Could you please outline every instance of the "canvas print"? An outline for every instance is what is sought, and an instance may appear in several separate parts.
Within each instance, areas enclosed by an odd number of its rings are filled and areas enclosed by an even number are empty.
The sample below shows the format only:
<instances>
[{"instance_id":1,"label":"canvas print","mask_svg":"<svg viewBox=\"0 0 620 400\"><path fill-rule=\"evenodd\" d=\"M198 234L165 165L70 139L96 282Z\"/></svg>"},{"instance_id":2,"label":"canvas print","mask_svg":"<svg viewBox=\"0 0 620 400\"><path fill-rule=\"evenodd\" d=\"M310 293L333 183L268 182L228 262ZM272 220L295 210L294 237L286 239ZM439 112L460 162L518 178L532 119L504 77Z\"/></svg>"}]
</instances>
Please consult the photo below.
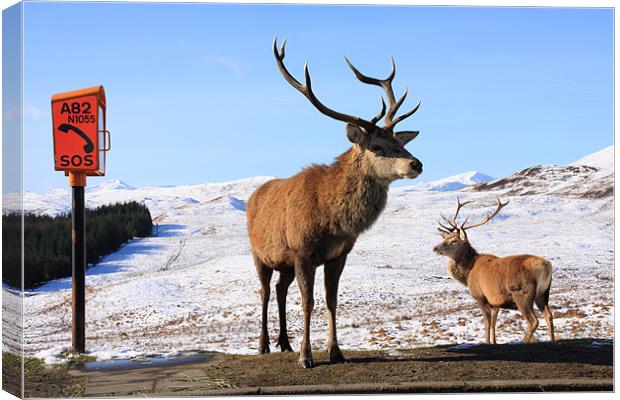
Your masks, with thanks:
<instances>
[{"instance_id":1,"label":"canvas print","mask_svg":"<svg viewBox=\"0 0 620 400\"><path fill-rule=\"evenodd\" d=\"M174 397L178 396L581 391L613 391L614 289L614 218L613 9L576 7L469 7L465 6L56 2L23 2L3 10L2 389L18 397Z\"/></svg>"}]
</instances>

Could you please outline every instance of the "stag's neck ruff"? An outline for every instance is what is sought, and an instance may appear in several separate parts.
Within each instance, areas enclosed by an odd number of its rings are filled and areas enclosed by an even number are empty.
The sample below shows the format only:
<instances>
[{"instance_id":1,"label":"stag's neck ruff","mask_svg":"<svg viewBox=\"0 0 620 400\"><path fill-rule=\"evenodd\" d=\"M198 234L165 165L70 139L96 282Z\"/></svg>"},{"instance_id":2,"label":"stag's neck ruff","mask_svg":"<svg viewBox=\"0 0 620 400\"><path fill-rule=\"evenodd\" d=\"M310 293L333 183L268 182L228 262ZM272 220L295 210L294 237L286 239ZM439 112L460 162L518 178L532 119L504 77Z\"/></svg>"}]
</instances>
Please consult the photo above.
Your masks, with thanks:
<instances>
[{"instance_id":1,"label":"stag's neck ruff","mask_svg":"<svg viewBox=\"0 0 620 400\"><path fill-rule=\"evenodd\" d=\"M448 262L448 267L450 275L456 280L463 284L463 285L468 286L468 281L467 281L469 274L475 263L479 255L477 251L471 246L466 246L466 248L456 257L454 259L450 258Z\"/></svg>"},{"instance_id":2,"label":"stag's neck ruff","mask_svg":"<svg viewBox=\"0 0 620 400\"><path fill-rule=\"evenodd\" d=\"M337 157L336 161L327 167L329 173L334 177L326 191L325 202L329 210L330 217L326 219L333 234L344 234L356 236L369 228L377 219L386 206L390 181L378 179L366 161L364 151L353 145L349 150Z\"/></svg>"}]
</instances>

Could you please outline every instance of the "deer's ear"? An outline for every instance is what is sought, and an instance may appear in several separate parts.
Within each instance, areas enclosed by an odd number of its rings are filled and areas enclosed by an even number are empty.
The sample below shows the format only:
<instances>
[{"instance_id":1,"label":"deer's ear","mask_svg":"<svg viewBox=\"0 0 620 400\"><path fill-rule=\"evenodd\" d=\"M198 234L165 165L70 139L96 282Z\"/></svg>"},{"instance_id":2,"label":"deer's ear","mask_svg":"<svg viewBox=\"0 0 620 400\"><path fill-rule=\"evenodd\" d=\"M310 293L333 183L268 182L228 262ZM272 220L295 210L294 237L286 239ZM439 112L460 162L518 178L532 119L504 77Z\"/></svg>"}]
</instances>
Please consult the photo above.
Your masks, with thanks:
<instances>
[{"instance_id":1,"label":"deer's ear","mask_svg":"<svg viewBox=\"0 0 620 400\"><path fill-rule=\"evenodd\" d=\"M346 135L350 142L360 145L364 143L367 133L364 129L355 125L348 123L346 126Z\"/></svg>"},{"instance_id":2,"label":"deer's ear","mask_svg":"<svg viewBox=\"0 0 620 400\"><path fill-rule=\"evenodd\" d=\"M464 241L467 240L467 236L465 230L461 229L459 229L459 235L460 239Z\"/></svg>"},{"instance_id":3,"label":"deer's ear","mask_svg":"<svg viewBox=\"0 0 620 400\"><path fill-rule=\"evenodd\" d=\"M404 146L405 145L409 142L417 137L419 133L419 131L401 131L403 132L398 132L395 134L395 138Z\"/></svg>"}]
</instances>

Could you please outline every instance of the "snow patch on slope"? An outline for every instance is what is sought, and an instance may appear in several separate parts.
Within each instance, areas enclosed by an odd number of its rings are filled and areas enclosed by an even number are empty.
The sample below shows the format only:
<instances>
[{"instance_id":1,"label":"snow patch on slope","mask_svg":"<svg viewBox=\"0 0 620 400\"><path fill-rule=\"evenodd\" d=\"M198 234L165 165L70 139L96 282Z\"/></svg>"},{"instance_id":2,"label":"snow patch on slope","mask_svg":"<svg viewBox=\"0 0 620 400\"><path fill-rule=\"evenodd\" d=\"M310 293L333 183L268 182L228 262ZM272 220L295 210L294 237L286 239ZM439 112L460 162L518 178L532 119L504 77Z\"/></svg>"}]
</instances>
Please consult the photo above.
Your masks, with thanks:
<instances>
[{"instance_id":1,"label":"snow patch on slope","mask_svg":"<svg viewBox=\"0 0 620 400\"><path fill-rule=\"evenodd\" d=\"M495 178L476 171L470 171L463 173L432 181L424 182L406 187L408 191L420 191L441 192L461 190L462 189L479 183L491 181Z\"/></svg>"},{"instance_id":2,"label":"snow patch on slope","mask_svg":"<svg viewBox=\"0 0 620 400\"><path fill-rule=\"evenodd\" d=\"M610 173L614 171L614 144L599 151L586 156L578 160L568 164L576 166L581 165L585 165L594 167L600 170L606 171Z\"/></svg>"}]
</instances>

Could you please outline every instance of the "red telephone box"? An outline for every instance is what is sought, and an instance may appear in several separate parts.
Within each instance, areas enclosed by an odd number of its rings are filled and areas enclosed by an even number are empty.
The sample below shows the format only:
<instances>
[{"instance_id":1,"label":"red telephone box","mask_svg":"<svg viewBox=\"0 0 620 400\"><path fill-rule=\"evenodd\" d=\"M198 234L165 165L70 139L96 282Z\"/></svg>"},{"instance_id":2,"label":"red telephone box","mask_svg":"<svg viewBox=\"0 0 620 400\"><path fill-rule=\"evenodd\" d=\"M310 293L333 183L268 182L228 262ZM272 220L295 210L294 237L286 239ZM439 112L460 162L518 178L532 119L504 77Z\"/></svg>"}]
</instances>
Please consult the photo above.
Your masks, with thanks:
<instances>
[{"instance_id":1,"label":"red telephone box","mask_svg":"<svg viewBox=\"0 0 620 400\"><path fill-rule=\"evenodd\" d=\"M64 171L67 176L69 171L83 173L89 176L105 176L106 158L106 152L110 150L110 135L106 128L106 101L103 85L52 95L52 109L54 148L55 170Z\"/></svg>"}]
</instances>

